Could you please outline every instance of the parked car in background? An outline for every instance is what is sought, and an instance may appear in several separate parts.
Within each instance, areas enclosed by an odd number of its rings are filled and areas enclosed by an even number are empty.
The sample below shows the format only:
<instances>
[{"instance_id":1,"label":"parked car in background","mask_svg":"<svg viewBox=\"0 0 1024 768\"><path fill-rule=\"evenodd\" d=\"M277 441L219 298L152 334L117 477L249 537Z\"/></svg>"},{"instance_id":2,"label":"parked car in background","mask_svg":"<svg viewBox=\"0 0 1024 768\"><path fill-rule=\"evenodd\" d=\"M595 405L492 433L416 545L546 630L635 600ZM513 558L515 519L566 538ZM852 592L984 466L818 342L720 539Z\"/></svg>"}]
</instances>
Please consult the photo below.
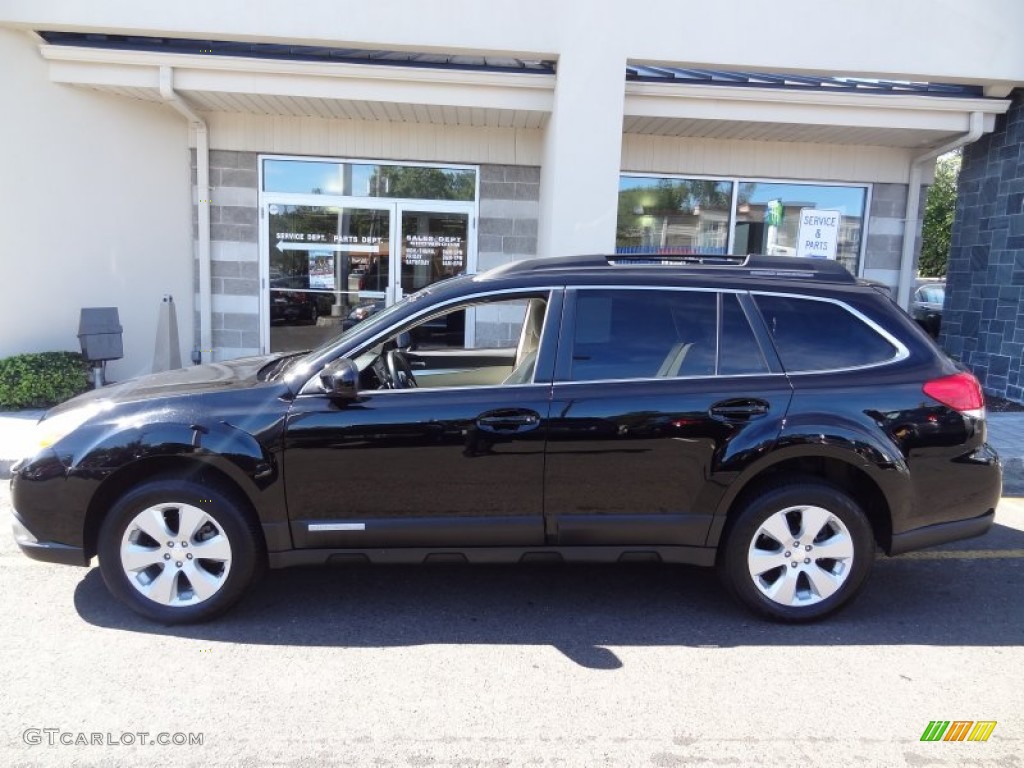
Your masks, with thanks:
<instances>
[{"instance_id":1,"label":"parked car in background","mask_svg":"<svg viewBox=\"0 0 1024 768\"><path fill-rule=\"evenodd\" d=\"M913 295L911 305L911 314L918 323L933 339L938 337L941 327L946 285L944 281L927 281L919 284Z\"/></svg>"},{"instance_id":2,"label":"parked car in background","mask_svg":"<svg viewBox=\"0 0 1024 768\"><path fill-rule=\"evenodd\" d=\"M272 276L270 286L270 317L271 323L284 325L315 324L320 316L329 316L335 296L331 292L308 290L309 280L308 275Z\"/></svg>"},{"instance_id":3,"label":"parked car in background","mask_svg":"<svg viewBox=\"0 0 1024 768\"><path fill-rule=\"evenodd\" d=\"M485 273L438 282L380 311L315 350L228 361L141 377L77 397L46 413L33 454L11 467L15 540L30 558L85 566L96 556L109 591L135 611L163 623L210 619L235 604L266 567L349 563L654 561L717 567L727 590L758 614L786 621L815 620L847 604L863 586L879 549L891 555L983 534L991 527L1001 492L1001 464L987 441L984 399L977 379L947 357L881 289L860 283L837 262L779 257L690 257L677 259L584 256L514 262ZM932 600L937 585L931 576L901 583ZM948 573L941 591L962 589L955 573Z\"/></svg>"}]
</instances>

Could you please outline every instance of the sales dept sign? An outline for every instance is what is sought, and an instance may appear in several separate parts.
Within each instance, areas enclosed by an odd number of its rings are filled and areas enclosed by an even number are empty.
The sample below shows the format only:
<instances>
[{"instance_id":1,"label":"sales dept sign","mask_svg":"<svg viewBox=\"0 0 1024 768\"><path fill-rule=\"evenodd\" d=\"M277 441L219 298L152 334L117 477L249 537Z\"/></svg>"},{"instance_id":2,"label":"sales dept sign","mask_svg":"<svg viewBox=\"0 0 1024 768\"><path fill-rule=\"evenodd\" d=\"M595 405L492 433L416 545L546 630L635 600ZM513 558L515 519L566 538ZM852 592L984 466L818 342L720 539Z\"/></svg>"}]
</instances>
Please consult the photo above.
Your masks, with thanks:
<instances>
[{"instance_id":1,"label":"sales dept sign","mask_svg":"<svg viewBox=\"0 0 1024 768\"><path fill-rule=\"evenodd\" d=\"M840 223L843 217L840 211L809 208L802 208L800 212L800 221L796 256L801 257L836 260Z\"/></svg>"}]
</instances>

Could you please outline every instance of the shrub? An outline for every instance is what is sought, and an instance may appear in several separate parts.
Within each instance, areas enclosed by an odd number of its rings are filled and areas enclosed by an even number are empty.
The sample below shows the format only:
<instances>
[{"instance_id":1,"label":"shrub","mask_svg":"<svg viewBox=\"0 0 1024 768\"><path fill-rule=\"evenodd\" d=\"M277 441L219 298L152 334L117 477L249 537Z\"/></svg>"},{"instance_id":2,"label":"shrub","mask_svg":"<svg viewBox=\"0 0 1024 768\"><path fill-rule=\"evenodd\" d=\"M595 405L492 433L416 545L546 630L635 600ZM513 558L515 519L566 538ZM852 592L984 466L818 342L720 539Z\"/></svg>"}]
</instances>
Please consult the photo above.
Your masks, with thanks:
<instances>
[{"instance_id":1,"label":"shrub","mask_svg":"<svg viewBox=\"0 0 1024 768\"><path fill-rule=\"evenodd\" d=\"M87 390L87 368L79 352L52 352L21 354L0 360L0 408L10 409L53 406Z\"/></svg>"}]
</instances>

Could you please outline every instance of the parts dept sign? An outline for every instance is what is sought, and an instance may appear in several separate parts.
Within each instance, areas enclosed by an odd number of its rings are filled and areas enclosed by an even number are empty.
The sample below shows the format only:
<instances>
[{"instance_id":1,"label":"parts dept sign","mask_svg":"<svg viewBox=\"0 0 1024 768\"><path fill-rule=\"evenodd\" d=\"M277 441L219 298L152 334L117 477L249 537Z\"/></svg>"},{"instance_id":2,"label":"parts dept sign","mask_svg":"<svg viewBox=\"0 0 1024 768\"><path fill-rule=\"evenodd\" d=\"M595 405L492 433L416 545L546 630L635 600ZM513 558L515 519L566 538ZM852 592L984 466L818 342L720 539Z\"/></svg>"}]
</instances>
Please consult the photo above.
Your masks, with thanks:
<instances>
[{"instance_id":1,"label":"parts dept sign","mask_svg":"<svg viewBox=\"0 0 1024 768\"><path fill-rule=\"evenodd\" d=\"M802 208L800 212L799 230L796 256L801 257L836 260L842 212L835 210L826 210L810 208Z\"/></svg>"}]
</instances>

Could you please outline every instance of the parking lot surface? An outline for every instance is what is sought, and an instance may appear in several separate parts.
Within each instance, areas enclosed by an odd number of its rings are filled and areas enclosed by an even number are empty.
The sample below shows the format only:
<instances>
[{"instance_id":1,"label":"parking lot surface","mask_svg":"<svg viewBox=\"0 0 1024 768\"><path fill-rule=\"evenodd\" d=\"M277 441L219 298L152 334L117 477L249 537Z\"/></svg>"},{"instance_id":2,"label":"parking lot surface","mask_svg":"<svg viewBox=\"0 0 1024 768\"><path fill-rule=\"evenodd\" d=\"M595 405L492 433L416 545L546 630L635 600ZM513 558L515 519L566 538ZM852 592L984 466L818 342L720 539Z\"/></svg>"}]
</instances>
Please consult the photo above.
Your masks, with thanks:
<instances>
[{"instance_id":1,"label":"parking lot surface","mask_svg":"<svg viewBox=\"0 0 1024 768\"><path fill-rule=\"evenodd\" d=\"M729 601L710 570L663 566L484 566L356 567L273 571L237 609L213 624L173 628L148 623L117 604L107 593L97 570L35 563L19 553L9 532L9 492L0 490L0 764L5 765L365 766L535 766L1024 765L1024 499L1004 498L989 536L893 559L880 557L863 595L844 612L819 624L788 626L759 621ZM932 720L997 722L986 742L921 742L922 733Z\"/></svg>"}]
</instances>

